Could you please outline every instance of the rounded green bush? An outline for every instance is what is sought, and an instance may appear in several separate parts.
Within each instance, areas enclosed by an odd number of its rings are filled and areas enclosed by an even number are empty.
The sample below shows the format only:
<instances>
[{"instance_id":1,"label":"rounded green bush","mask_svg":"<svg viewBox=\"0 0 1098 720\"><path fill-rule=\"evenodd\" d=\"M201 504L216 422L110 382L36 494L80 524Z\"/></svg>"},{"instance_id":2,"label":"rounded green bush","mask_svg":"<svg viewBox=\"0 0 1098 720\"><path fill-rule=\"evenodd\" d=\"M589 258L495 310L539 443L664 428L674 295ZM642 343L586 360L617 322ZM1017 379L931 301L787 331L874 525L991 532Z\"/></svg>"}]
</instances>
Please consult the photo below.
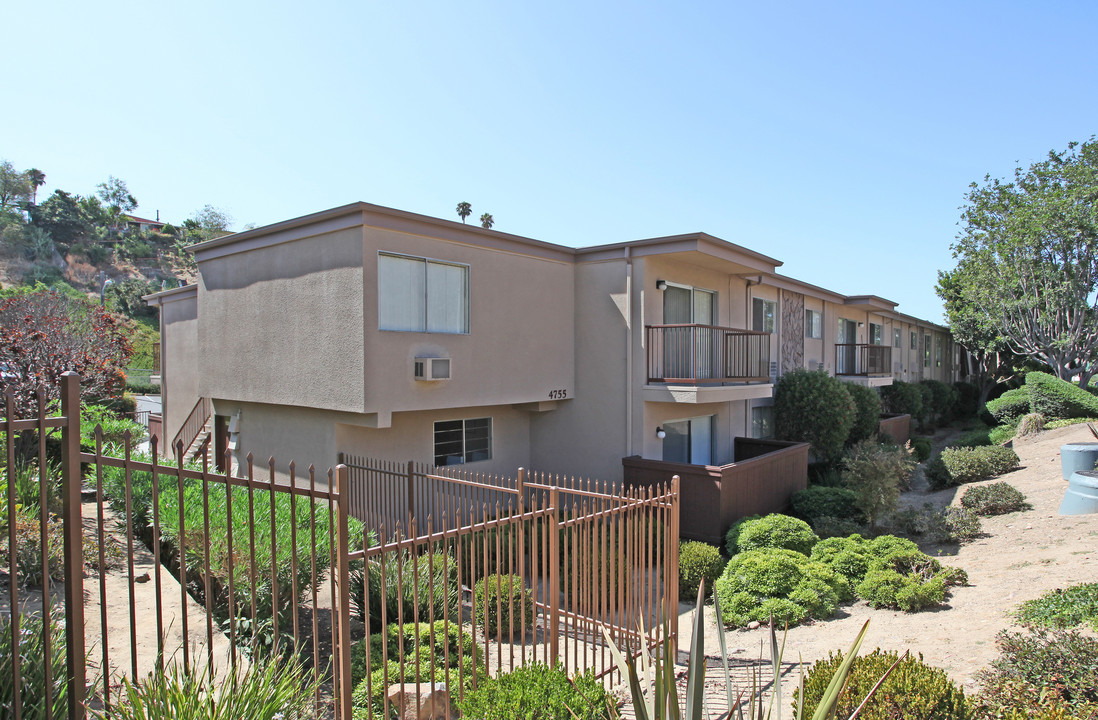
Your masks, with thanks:
<instances>
[{"instance_id":1,"label":"rounded green bush","mask_svg":"<svg viewBox=\"0 0 1098 720\"><path fill-rule=\"evenodd\" d=\"M552 668L540 663L534 663L484 681L474 690L469 691L457 705L462 717L484 720L598 720L610 718L613 701L602 683L588 673L570 679L566 671L559 667Z\"/></svg>"},{"instance_id":2,"label":"rounded green bush","mask_svg":"<svg viewBox=\"0 0 1098 720\"><path fill-rule=\"evenodd\" d=\"M512 631L518 638L531 627L534 614L533 598L530 589L525 586L520 576L501 574L487 576L477 581L474 586L474 603L476 624L484 629L489 636L495 638L509 638Z\"/></svg>"},{"instance_id":3,"label":"rounded green bush","mask_svg":"<svg viewBox=\"0 0 1098 720\"><path fill-rule=\"evenodd\" d=\"M844 383L825 372L797 369L782 376L775 389L774 402L775 434L778 439L807 442L818 459L827 462L835 460L840 456L855 421L856 407Z\"/></svg>"},{"instance_id":4,"label":"rounded green bush","mask_svg":"<svg viewBox=\"0 0 1098 720\"><path fill-rule=\"evenodd\" d=\"M929 437L915 437L910 440L911 448L918 462L922 463L929 459L932 451L932 442Z\"/></svg>"},{"instance_id":5,"label":"rounded green bush","mask_svg":"<svg viewBox=\"0 0 1098 720\"><path fill-rule=\"evenodd\" d=\"M852 444L868 438L875 434L880 423L881 407L881 401L877 389L866 386L849 383L844 386L854 402L856 410L855 418L846 442Z\"/></svg>"},{"instance_id":6,"label":"rounded green bush","mask_svg":"<svg viewBox=\"0 0 1098 720\"><path fill-rule=\"evenodd\" d=\"M953 382L953 387L957 393L957 399L954 408L954 416L961 419L974 418L977 414L979 407L979 399L980 393L979 389L975 384L964 381Z\"/></svg>"},{"instance_id":7,"label":"rounded green bush","mask_svg":"<svg viewBox=\"0 0 1098 720\"><path fill-rule=\"evenodd\" d=\"M969 487L961 497L961 506L974 510L978 515L987 516L999 515L1031 508L1022 492L1005 482L997 482L987 485Z\"/></svg>"},{"instance_id":8,"label":"rounded green bush","mask_svg":"<svg viewBox=\"0 0 1098 720\"><path fill-rule=\"evenodd\" d=\"M922 394L917 385L895 380L892 385L881 387L879 391L884 412L890 413L909 414L914 419L921 417L923 412L923 399Z\"/></svg>"},{"instance_id":9,"label":"rounded green bush","mask_svg":"<svg viewBox=\"0 0 1098 720\"><path fill-rule=\"evenodd\" d=\"M847 580L822 563L809 560L805 555L791 550L770 548L743 552L733 557L716 583L715 594L720 604L723 623L733 626L742 626L752 621L766 623L772 615L776 623L795 624L809 618L823 619L833 615L839 603L852 597Z\"/></svg>"},{"instance_id":10,"label":"rounded green bush","mask_svg":"<svg viewBox=\"0 0 1098 720\"><path fill-rule=\"evenodd\" d=\"M930 413L940 420L949 420L953 414L953 410L958 398L958 393L953 387L937 380L927 379L920 382L921 386L929 389L931 401ZM924 414L928 410L924 408Z\"/></svg>"},{"instance_id":11,"label":"rounded green bush","mask_svg":"<svg viewBox=\"0 0 1098 720\"><path fill-rule=\"evenodd\" d=\"M948 485L956 485L985 479L1005 473L1018 467L1020 463L1018 456L1012 449L996 445L970 448L946 448L940 456L949 480Z\"/></svg>"},{"instance_id":12,"label":"rounded green bush","mask_svg":"<svg viewBox=\"0 0 1098 720\"><path fill-rule=\"evenodd\" d=\"M997 398L987 402L985 407L987 411L994 419L997 424L1011 423L1031 411L1030 387L1024 386L1006 392Z\"/></svg>"},{"instance_id":13,"label":"rounded green bush","mask_svg":"<svg viewBox=\"0 0 1098 720\"><path fill-rule=\"evenodd\" d=\"M967 582L967 576L963 571L952 568L943 568L939 562L918 550L914 543L895 537L891 540L876 545L865 577L856 585L856 594L875 608L890 607L912 612L944 603L947 587Z\"/></svg>"},{"instance_id":14,"label":"rounded green bush","mask_svg":"<svg viewBox=\"0 0 1098 720\"><path fill-rule=\"evenodd\" d=\"M830 516L821 516L814 519L811 524L818 537L822 538L843 537L864 531L865 527L863 523L850 519L837 518Z\"/></svg>"},{"instance_id":15,"label":"rounded green bush","mask_svg":"<svg viewBox=\"0 0 1098 720\"><path fill-rule=\"evenodd\" d=\"M816 519L822 517L828 517L840 519L861 519L861 514L855 504L856 498L855 493L848 488L819 486L811 486L803 490L794 493L791 499L792 510L795 515L811 524Z\"/></svg>"},{"instance_id":16,"label":"rounded green bush","mask_svg":"<svg viewBox=\"0 0 1098 720\"><path fill-rule=\"evenodd\" d=\"M864 577L872 557L872 543L858 534L852 534L846 537L834 537L822 540L813 548L811 559L825 564L835 571L844 576L853 587Z\"/></svg>"},{"instance_id":17,"label":"rounded green bush","mask_svg":"<svg viewBox=\"0 0 1098 720\"><path fill-rule=\"evenodd\" d=\"M704 580L706 597L712 594L714 584L724 568L725 562L718 547L703 542L695 541L683 541L679 547L679 598L687 600L696 599L700 583Z\"/></svg>"},{"instance_id":18,"label":"rounded green bush","mask_svg":"<svg viewBox=\"0 0 1098 720\"><path fill-rule=\"evenodd\" d=\"M744 551L767 548L782 548L808 555L818 539L810 526L804 521L790 516L779 514L771 514L763 517L756 516L742 519L733 524L725 535L726 549L730 557Z\"/></svg>"},{"instance_id":19,"label":"rounded green bush","mask_svg":"<svg viewBox=\"0 0 1098 720\"><path fill-rule=\"evenodd\" d=\"M1098 416L1098 397L1073 384L1043 372L1031 372L1026 375L1026 387L1029 392L1032 412L1039 413L1048 419L1059 419Z\"/></svg>"},{"instance_id":20,"label":"rounded green bush","mask_svg":"<svg viewBox=\"0 0 1098 720\"><path fill-rule=\"evenodd\" d=\"M953 682L944 671L926 664L920 654L917 658L907 655L902 660L897 652L878 649L871 653L856 657L851 665L849 679L838 700L837 711L838 717L849 717L894 663L898 663L881 685L859 716L864 720L968 720L971 716L968 702L962 689ZM844 660L840 651L814 664L804 680L804 716L809 717L815 712L832 678Z\"/></svg>"}]
</instances>

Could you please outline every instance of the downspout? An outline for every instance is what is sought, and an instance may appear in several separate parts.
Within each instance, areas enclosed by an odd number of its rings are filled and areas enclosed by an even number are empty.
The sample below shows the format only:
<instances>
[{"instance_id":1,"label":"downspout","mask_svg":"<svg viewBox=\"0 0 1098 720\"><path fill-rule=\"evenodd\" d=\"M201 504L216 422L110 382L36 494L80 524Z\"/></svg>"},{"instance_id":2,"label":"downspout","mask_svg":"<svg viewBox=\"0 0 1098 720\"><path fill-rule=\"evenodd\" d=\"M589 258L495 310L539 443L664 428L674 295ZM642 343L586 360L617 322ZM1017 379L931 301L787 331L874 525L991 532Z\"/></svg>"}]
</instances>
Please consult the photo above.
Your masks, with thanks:
<instances>
[{"instance_id":1,"label":"downspout","mask_svg":"<svg viewBox=\"0 0 1098 720\"><path fill-rule=\"evenodd\" d=\"M632 336L633 332L632 309L632 267L631 248L627 245L624 249L624 256L626 264L625 290L626 300L626 311L625 315L627 348L626 355L626 416L625 421L626 437L626 456L633 456L633 433L632 429L633 421L633 347Z\"/></svg>"},{"instance_id":2,"label":"downspout","mask_svg":"<svg viewBox=\"0 0 1098 720\"><path fill-rule=\"evenodd\" d=\"M745 277L745 307L744 330L748 329L752 316L751 297L750 288L754 285L762 284L762 277L760 274L754 281L749 277ZM744 402L744 431L746 437L750 432L752 427L751 420L751 402ZM767 368L768 373L770 368Z\"/></svg>"}]
</instances>

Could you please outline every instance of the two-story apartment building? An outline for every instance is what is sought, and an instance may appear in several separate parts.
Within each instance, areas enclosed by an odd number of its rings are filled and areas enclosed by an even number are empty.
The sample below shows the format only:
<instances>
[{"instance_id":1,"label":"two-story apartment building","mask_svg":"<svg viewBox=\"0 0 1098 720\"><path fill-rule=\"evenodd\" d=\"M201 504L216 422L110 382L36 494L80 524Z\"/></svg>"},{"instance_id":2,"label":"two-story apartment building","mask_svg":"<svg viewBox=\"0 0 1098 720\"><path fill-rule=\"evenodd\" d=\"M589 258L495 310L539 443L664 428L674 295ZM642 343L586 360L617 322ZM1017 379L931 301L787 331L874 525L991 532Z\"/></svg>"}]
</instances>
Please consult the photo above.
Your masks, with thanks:
<instances>
[{"instance_id":1,"label":"two-story apartment building","mask_svg":"<svg viewBox=\"0 0 1098 720\"><path fill-rule=\"evenodd\" d=\"M358 203L205 242L193 248L198 267L198 283L147 297L161 312L165 436L191 446L197 436L212 434L216 446L277 460L280 474L292 458L298 466L330 467L339 452L444 465L461 463L485 472L512 472L519 466L609 480L621 479L623 458L631 456L706 466L727 464L734 458L736 437L766 437L773 426L769 408L778 374L797 367L819 368L873 386L928 377L952 381L954 352L946 328L896 312L896 304L872 295L848 297L779 274L780 260L700 232L578 249L363 203Z\"/></svg>"}]
</instances>

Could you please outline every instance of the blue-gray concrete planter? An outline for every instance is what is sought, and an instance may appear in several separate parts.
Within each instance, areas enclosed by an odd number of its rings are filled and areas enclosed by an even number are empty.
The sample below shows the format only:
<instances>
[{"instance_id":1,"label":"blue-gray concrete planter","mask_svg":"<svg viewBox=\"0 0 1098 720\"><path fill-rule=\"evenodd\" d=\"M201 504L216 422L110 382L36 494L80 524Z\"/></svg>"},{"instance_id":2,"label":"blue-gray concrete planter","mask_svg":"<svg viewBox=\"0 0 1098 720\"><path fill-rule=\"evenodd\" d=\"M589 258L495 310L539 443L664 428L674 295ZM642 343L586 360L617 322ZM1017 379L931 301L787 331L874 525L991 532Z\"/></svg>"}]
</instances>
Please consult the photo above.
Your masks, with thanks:
<instances>
[{"instance_id":1,"label":"blue-gray concrete planter","mask_svg":"<svg viewBox=\"0 0 1098 720\"><path fill-rule=\"evenodd\" d=\"M1075 472L1089 472L1095 470L1095 464L1098 460L1098 442L1090 442L1088 443L1072 443L1061 446L1061 455L1062 475L1063 479L1069 480Z\"/></svg>"},{"instance_id":2,"label":"blue-gray concrete planter","mask_svg":"<svg viewBox=\"0 0 1098 720\"><path fill-rule=\"evenodd\" d=\"M1098 473L1090 471L1075 472L1070 478L1068 487L1059 510L1060 515L1098 514Z\"/></svg>"}]
</instances>

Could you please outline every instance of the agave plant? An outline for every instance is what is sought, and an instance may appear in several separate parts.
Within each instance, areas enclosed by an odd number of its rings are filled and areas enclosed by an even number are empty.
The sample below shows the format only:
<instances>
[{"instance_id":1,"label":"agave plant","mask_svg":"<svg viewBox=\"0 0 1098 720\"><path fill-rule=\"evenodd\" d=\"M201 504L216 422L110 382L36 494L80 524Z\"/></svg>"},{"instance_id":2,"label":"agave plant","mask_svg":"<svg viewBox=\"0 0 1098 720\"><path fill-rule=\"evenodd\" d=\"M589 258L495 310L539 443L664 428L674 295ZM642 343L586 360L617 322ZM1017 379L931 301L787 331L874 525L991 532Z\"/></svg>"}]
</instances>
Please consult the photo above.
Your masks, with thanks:
<instances>
[{"instance_id":1,"label":"agave plant","mask_svg":"<svg viewBox=\"0 0 1098 720\"><path fill-rule=\"evenodd\" d=\"M652 657L643 651L635 657L624 653L614 644L607 628L602 630L619 670L627 680L637 720L708 720L704 694L705 666L703 614L704 580L698 592L687 672L684 706L680 701L669 643L664 643ZM746 698L743 690L737 693L731 681L726 644L723 629L717 630L726 688L726 707L718 717L741 720L781 720L781 668L785 645L785 633L779 645L775 624L771 621L769 630L773 683L769 701L765 703L758 676L752 677L752 686ZM833 676L811 720L834 720L836 713L836 706L868 627L867 620ZM855 720L897 664L893 664L878 681L847 720ZM803 663L799 663L799 688L796 720L803 720L803 700L804 672ZM662 625L665 638L670 633L670 624L665 615ZM721 617L718 598L714 597L716 617Z\"/></svg>"}]
</instances>

